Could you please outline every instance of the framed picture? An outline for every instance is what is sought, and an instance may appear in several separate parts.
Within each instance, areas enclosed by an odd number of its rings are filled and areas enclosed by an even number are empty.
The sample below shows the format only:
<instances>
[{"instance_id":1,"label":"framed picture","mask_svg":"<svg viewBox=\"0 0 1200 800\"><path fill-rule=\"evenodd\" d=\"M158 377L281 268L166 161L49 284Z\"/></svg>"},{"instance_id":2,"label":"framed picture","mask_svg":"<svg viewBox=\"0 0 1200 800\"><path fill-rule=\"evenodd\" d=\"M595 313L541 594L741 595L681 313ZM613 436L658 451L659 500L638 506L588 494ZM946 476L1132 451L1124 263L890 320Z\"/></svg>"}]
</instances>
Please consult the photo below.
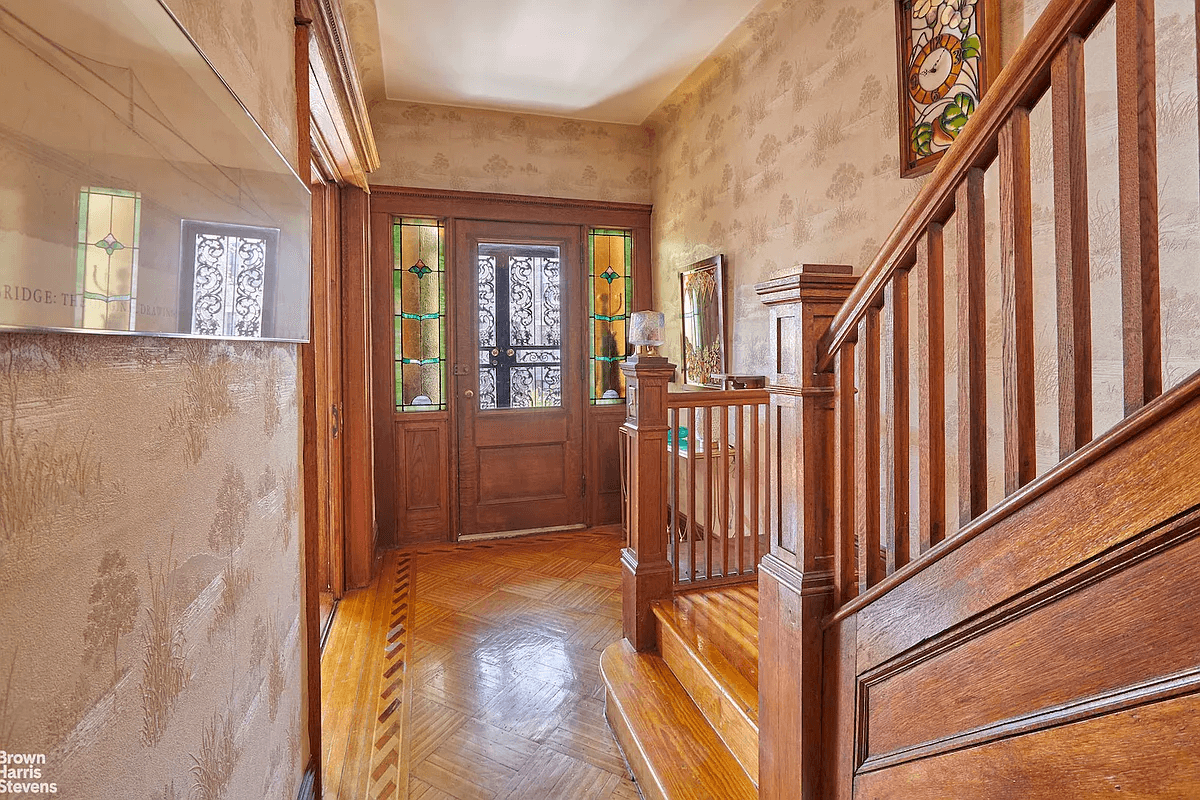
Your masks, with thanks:
<instances>
[{"instance_id":1,"label":"framed picture","mask_svg":"<svg viewBox=\"0 0 1200 800\"><path fill-rule=\"evenodd\" d=\"M997 0L896 0L898 43L898 89L901 159L901 176L912 177L929 172L960 133L999 70L998 36L999 26Z\"/></svg>"},{"instance_id":2,"label":"framed picture","mask_svg":"<svg viewBox=\"0 0 1200 800\"><path fill-rule=\"evenodd\" d=\"M725 374L724 277L724 255L717 255L692 265L680 275L682 323L683 379L685 384L721 388L723 384L719 375Z\"/></svg>"}]
</instances>

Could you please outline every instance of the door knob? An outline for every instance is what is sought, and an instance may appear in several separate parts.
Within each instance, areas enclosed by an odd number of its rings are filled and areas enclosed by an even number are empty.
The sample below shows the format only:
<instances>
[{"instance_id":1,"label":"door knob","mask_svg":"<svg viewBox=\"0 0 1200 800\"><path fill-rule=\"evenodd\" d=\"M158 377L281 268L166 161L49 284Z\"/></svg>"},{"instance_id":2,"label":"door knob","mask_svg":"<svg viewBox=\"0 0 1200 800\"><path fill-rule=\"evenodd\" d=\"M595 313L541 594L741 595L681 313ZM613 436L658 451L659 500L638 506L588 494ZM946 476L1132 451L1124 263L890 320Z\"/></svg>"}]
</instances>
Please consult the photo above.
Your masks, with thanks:
<instances>
[{"instance_id":1,"label":"door knob","mask_svg":"<svg viewBox=\"0 0 1200 800\"><path fill-rule=\"evenodd\" d=\"M506 354L510 357L514 356L514 350L512 349L508 349Z\"/></svg>"},{"instance_id":2,"label":"door knob","mask_svg":"<svg viewBox=\"0 0 1200 800\"><path fill-rule=\"evenodd\" d=\"M465 397L470 398L474 396L474 391L469 389L464 392Z\"/></svg>"}]
</instances>

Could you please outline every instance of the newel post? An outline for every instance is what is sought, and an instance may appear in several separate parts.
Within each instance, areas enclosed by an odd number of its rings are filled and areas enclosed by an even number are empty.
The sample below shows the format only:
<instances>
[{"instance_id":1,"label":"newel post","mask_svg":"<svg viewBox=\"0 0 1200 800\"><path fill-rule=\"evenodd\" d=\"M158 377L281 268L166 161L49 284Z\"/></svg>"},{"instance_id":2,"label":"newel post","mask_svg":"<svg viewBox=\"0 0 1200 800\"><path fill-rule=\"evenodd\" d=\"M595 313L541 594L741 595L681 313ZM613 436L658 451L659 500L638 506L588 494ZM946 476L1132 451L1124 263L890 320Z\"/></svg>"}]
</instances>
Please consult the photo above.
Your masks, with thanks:
<instances>
[{"instance_id":1,"label":"newel post","mask_svg":"<svg viewBox=\"0 0 1200 800\"><path fill-rule=\"evenodd\" d=\"M772 453L773 485L779 487L770 550L761 560L759 576L760 651L759 797L766 800L821 797L821 756L823 637L820 623L833 609L833 375L815 372L817 342L856 283L850 266L805 264L799 273L756 285L756 291L770 312L770 332L774 361L770 384L772 427L778 434L778 452Z\"/></svg>"},{"instance_id":2,"label":"newel post","mask_svg":"<svg viewBox=\"0 0 1200 800\"><path fill-rule=\"evenodd\" d=\"M667 459L667 386L676 368L664 357L638 354L624 361L620 366L626 378L627 418L621 430L628 440L628 512L627 516L629 544L622 552L623 634L638 651L652 650L655 645L655 626L650 604L655 600L670 597L673 590L672 569L667 559L666 501Z\"/></svg>"}]
</instances>

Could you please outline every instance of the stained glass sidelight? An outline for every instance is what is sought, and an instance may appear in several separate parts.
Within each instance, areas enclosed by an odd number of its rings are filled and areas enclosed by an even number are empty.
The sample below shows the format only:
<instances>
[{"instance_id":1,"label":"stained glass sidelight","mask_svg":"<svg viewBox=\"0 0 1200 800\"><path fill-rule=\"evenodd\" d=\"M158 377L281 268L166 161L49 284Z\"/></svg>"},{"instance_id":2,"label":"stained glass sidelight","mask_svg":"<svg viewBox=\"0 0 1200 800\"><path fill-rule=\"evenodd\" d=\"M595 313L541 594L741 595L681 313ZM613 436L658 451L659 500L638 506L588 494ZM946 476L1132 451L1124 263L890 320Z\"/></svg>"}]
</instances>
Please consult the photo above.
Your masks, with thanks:
<instances>
[{"instance_id":1,"label":"stained glass sidelight","mask_svg":"<svg viewBox=\"0 0 1200 800\"><path fill-rule=\"evenodd\" d=\"M78 294L76 301L76 326L108 330L135 330L138 260L139 256L141 193L105 188L88 187L81 191L79 209L79 237L77 246Z\"/></svg>"},{"instance_id":2,"label":"stained glass sidelight","mask_svg":"<svg viewBox=\"0 0 1200 800\"><path fill-rule=\"evenodd\" d=\"M592 344L591 356L592 370L590 398L593 404L621 403L625 395L625 380L618 364L629 354L627 339L627 325L632 299L632 232L623 230L592 229L588 234L589 291Z\"/></svg>"},{"instance_id":3,"label":"stained glass sidelight","mask_svg":"<svg viewBox=\"0 0 1200 800\"><path fill-rule=\"evenodd\" d=\"M445 271L444 226L440 221L429 219L396 218L393 223L393 244L394 334L396 409L404 412L446 409Z\"/></svg>"},{"instance_id":4,"label":"stained glass sidelight","mask_svg":"<svg viewBox=\"0 0 1200 800\"><path fill-rule=\"evenodd\" d=\"M561 368L561 272L559 248L555 246L481 243L478 248L477 277L479 320L479 401L481 410L517 408L560 407L562 403Z\"/></svg>"}]
</instances>

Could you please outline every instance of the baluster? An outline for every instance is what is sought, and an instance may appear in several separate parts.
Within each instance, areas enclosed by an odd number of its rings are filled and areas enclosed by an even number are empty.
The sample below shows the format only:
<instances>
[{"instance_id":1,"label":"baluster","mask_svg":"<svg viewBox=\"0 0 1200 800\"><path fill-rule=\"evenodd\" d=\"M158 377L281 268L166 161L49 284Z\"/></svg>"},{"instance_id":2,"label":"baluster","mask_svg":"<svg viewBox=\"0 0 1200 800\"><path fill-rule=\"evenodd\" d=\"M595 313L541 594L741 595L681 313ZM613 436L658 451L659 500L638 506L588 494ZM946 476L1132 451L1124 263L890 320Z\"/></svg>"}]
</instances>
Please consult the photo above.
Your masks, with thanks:
<instances>
[{"instance_id":1,"label":"baluster","mask_svg":"<svg viewBox=\"0 0 1200 800\"><path fill-rule=\"evenodd\" d=\"M1001 130L998 144L1000 174L1002 325L1005 491L1008 495L1030 482L1036 475L1036 426L1034 414L1034 367L1032 279L1032 220L1029 148L1030 142L1029 113L1026 108L1016 108Z\"/></svg>"},{"instance_id":2,"label":"baluster","mask_svg":"<svg viewBox=\"0 0 1200 800\"><path fill-rule=\"evenodd\" d=\"M1162 393L1159 269L1159 251L1154 13L1154 0L1116 0L1117 116L1123 324L1124 408L1126 416Z\"/></svg>"},{"instance_id":3,"label":"baluster","mask_svg":"<svg viewBox=\"0 0 1200 800\"><path fill-rule=\"evenodd\" d=\"M885 287L882 314L882 352L881 389L882 423L881 462L881 533L885 541L887 574L892 573L909 562L909 501L910 464L909 446L910 430L909 407L909 307L907 270L897 269Z\"/></svg>"},{"instance_id":4,"label":"baluster","mask_svg":"<svg viewBox=\"0 0 1200 800\"><path fill-rule=\"evenodd\" d=\"M706 579L710 579L714 576L713 563L713 535L714 531L713 516L714 495L713 490L713 460L714 438L712 434L712 407L702 408L704 419L703 433L704 453L704 477L703 484L704 512L705 572Z\"/></svg>"},{"instance_id":5,"label":"baluster","mask_svg":"<svg viewBox=\"0 0 1200 800\"><path fill-rule=\"evenodd\" d=\"M688 428L688 445L687 450L688 490L687 537L689 556L689 563L688 582L696 581L696 563L695 544L697 533L696 510L696 467L698 431L696 427L697 417L697 409L690 406L687 410Z\"/></svg>"},{"instance_id":6,"label":"baluster","mask_svg":"<svg viewBox=\"0 0 1200 800\"><path fill-rule=\"evenodd\" d=\"M1058 350L1060 457L1065 458L1092 440L1092 368L1090 270L1088 215L1084 54L1083 38L1071 35L1056 56L1052 66L1052 87Z\"/></svg>"},{"instance_id":7,"label":"baluster","mask_svg":"<svg viewBox=\"0 0 1200 800\"><path fill-rule=\"evenodd\" d=\"M856 416L855 467L855 518L860 549L859 564L859 588L862 593L885 578L885 565L881 555L880 530L880 311L873 307L867 310L859 326L856 366L856 380L859 391L859 405Z\"/></svg>"},{"instance_id":8,"label":"baluster","mask_svg":"<svg viewBox=\"0 0 1200 800\"><path fill-rule=\"evenodd\" d=\"M985 272L984 252L985 236L983 173L979 168L970 169L956 192L955 213L957 226L959 405L959 508L960 527L964 526L986 509L987 499L986 363Z\"/></svg>"},{"instance_id":9,"label":"baluster","mask_svg":"<svg viewBox=\"0 0 1200 800\"><path fill-rule=\"evenodd\" d=\"M772 467L778 463L778 446L775 450L776 456L772 459L771 416L769 404L765 403L760 405L763 421L763 430L766 444L765 449L766 463L760 464L756 456L756 472L761 475L764 486L764 522L767 532L771 532L770 528L772 516L770 507L772 495L771 477L774 471ZM759 539L756 535L754 550L756 571L761 556ZM780 530L773 531L774 540L778 541ZM779 527L781 528L780 514L776 514L775 519L780 520Z\"/></svg>"},{"instance_id":10,"label":"baluster","mask_svg":"<svg viewBox=\"0 0 1200 800\"><path fill-rule=\"evenodd\" d=\"M840 606L857 596L858 590L855 541L856 529L854 513L856 492L854 483L855 467L855 344L849 340L840 347L834 366L834 400L835 416L834 439L834 487L835 577L836 605Z\"/></svg>"},{"instance_id":11,"label":"baluster","mask_svg":"<svg viewBox=\"0 0 1200 800\"><path fill-rule=\"evenodd\" d=\"M744 522L745 506L745 479L746 453L744 447L744 437L743 433L745 421L746 406L738 405L735 409L735 456L737 491L735 509L734 525L737 539L736 550L737 566L736 571L740 574L746 573L744 536L745 530Z\"/></svg>"},{"instance_id":12,"label":"baluster","mask_svg":"<svg viewBox=\"0 0 1200 800\"><path fill-rule=\"evenodd\" d=\"M918 242L914 272L918 307L918 376L919 496L917 514L917 555L944 540L946 529L946 472L945 429L944 259L942 224L932 223Z\"/></svg>"},{"instance_id":13,"label":"baluster","mask_svg":"<svg viewBox=\"0 0 1200 800\"><path fill-rule=\"evenodd\" d=\"M753 548L754 569L757 569L760 556L759 536L760 532L760 478L762 474L759 445L760 430L759 415L762 405L757 404L752 407L751 417L749 421L751 440L751 452L750 456L753 471L754 479L751 483L751 503L753 510L751 517L751 532Z\"/></svg>"},{"instance_id":14,"label":"baluster","mask_svg":"<svg viewBox=\"0 0 1200 800\"><path fill-rule=\"evenodd\" d=\"M671 523L669 533L671 541L671 561L673 573L672 583L679 582L681 575L679 557L679 544L680 536L678 492L679 477L680 435L680 422L681 410L671 408L669 425L671 442L668 455L670 460L669 470L670 476L670 519Z\"/></svg>"},{"instance_id":15,"label":"baluster","mask_svg":"<svg viewBox=\"0 0 1200 800\"><path fill-rule=\"evenodd\" d=\"M719 467L721 475L720 503L721 531L721 559L722 575L728 575L728 542L731 528L729 512L730 474L733 456L729 451L728 435L729 419L729 406L721 405L720 410L720 416L719 427L720 431L719 452L720 456Z\"/></svg>"}]
</instances>

